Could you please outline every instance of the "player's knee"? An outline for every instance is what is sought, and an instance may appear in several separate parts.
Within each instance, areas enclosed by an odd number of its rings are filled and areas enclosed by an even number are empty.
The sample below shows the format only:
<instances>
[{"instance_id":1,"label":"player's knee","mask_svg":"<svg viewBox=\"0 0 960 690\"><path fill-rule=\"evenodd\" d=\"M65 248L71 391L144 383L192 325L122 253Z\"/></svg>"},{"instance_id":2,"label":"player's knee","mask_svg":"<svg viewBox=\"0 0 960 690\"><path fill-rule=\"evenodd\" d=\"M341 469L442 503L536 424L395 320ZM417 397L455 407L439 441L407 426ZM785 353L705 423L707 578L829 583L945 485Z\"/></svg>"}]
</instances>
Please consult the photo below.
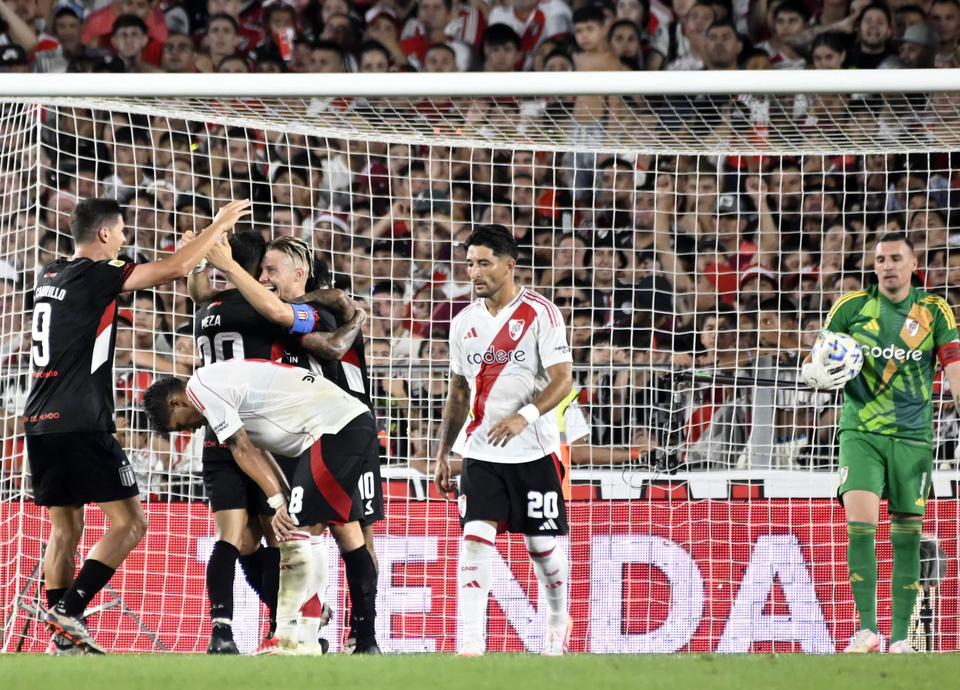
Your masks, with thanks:
<instances>
[{"instance_id":1,"label":"player's knee","mask_svg":"<svg viewBox=\"0 0 960 690\"><path fill-rule=\"evenodd\" d=\"M555 536L539 536L525 535L525 542L528 552L531 558L545 558L552 554L556 547L557 541Z\"/></svg>"},{"instance_id":2,"label":"player's knee","mask_svg":"<svg viewBox=\"0 0 960 690\"><path fill-rule=\"evenodd\" d=\"M148 519L143 511L138 511L131 519L129 523L128 529L131 540L135 540L137 544L145 537L148 529Z\"/></svg>"},{"instance_id":3,"label":"player's knee","mask_svg":"<svg viewBox=\"0 0 960 690\"><path fill-rule=\"evenodd\" d=\"M488 523L481 521L470 521L464 525L463 532L463 553L477 556L481 556L488 553L493 548L496 537L496 527Z\"/></svg>"}]
</instances>

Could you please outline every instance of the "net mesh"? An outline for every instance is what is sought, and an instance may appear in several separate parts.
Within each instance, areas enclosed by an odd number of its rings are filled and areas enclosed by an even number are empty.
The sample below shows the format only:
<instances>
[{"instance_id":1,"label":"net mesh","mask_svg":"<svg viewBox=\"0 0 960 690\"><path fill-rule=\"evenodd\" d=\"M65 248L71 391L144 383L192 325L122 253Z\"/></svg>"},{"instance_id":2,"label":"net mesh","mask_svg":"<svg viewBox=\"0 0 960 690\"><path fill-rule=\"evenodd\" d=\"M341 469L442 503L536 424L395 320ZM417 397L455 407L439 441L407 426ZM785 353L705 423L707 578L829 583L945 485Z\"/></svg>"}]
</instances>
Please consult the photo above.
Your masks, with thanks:
<instances>
[{"instance_id":1,"label":"net mesh","mask_svg":"<svg viewBox=\"0 0 960 690\"><path fill-rule=\"evenodd\" d=\"M380 430L388 518L376 527L381 579L377 633L384 651L452 651L456 644L457 507L439 498L430 482L447 382L448 323L471 300L463 242L475 222L497 222L512 227L522 249L516 279L555 301L568 327L578 394L562 412L570 460L570 588L574 651L835 651L857 627L846 571L844 514L835 504L838 396L797 387L799 363L840 294L870 284L875 241L884 231L905 230L917 246L925 288L960 305L960 237L955 232L957 96L881 96L766 97L543 99L270 100L106 99L6 100L0 118L0 259L3 437L0 483L0 599L4 604L3 650L42 651L49 639L36 619L44 598L37 579L49 522L32 504L20 418L29 384L33 282L43 264L72 252L68 217L78 198L113 195L126 207L127 255L141 262L165 256L185 230L201 230L229 199L253 198L252 227L267 236L301 236L370 315L366 336ZM188 375L198 363L185 280L122 298L116 356L118 437L136 469L152 528L96 604L90 627L113 650L203 651L209 634L202 574L214 537L200 474L200 440L150 435L137 405L144 389L160 374ZM937 591L919 597L913 642L928 650L958 650L956 415L937 402L933 491L924 525L950 559ZM546 613L520 539L500 536L490 610L489 649L540 649ZM235 630L242 650L253 650L263 629L259 604L238 573ZM885 527L880 529L881 627L888 631L891 556ZM82 556L105 527L90 509ZM337 574L328 597L342 613L344 588ZM337 618L328 634L337 649L344 630Z\"/></svg>"}]
</instances>

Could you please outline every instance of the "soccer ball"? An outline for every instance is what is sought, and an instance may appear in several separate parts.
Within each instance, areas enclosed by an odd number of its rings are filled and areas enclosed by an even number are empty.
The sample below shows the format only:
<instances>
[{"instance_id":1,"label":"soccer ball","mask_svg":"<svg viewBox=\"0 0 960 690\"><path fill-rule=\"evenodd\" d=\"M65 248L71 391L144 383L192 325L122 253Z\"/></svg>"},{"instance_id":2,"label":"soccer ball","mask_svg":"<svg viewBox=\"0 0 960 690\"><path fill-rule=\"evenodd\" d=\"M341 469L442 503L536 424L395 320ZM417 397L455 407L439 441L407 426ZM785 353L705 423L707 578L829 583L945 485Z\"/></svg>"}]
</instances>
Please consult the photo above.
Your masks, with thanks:
<instances>
[{"instance_id":1,"label":"soccer ball","mask_svg":"<svg viewBox=\"0 0 960 690\"><path fill-rule=\"evenodd\" d=\"M860 344L851 336L847 334L823 331L819 336L813 348L813 359L820 362L824 368L830 371L842 370L845 375L844 383L856 377L862 369L864 358Z\"/></svg>"}]
</instances>

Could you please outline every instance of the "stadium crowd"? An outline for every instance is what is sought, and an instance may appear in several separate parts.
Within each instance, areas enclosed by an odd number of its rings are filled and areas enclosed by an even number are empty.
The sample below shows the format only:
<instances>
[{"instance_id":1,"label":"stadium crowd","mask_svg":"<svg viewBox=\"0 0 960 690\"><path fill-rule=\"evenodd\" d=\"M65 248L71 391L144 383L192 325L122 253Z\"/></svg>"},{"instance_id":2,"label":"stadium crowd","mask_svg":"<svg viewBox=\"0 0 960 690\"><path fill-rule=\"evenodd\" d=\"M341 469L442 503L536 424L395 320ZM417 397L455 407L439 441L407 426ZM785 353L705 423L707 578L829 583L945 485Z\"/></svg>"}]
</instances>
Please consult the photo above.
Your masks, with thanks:
<instances>
[{"instance_id":1,"label":"stadium crowd","mask_svg":"<svg viewBox=\"0 0 960 690\"><path fill-rule=\"evenodd\" d=\"M183 231L202 229L227 200L251 198L256 208L250 226L269 237L301 237L342 287L370 312L366 358L374 368L383 463L427 472L445 399L448 322L471 300L463 243L474 222L501 223L513 229L521 247L517 281L547 294L564 313L576 364L574 464L643 463L694 468L834 467L836 397L714 382L692 389L679 371L795 380L799 361L815 340L827 310L842 293L870 284L875 239L885 231L906 230L918 250L920 283L960 306L960 235L956 234L955 154L775 156L610 155L339 140L162 117L60 107L44 110L41 129L20 126L25 106L8 106L3 115L3 225L0 234L5 475L17 478L22 461L20 411L28 386L31 291L37 273L52 257L71 254L68 216L80 197L115 196L126 209L128 257L149 261L172 250ZM185 4L124 0L101 6L0 1L6 25L3 68L45 71L309 71L838 68L953 67L960 33L960 3L767 2L591 2L573 9L560 0L492 5L426 0L368 6L343 0L294 5L224 0ZM117 333L118 431L149 495L199 496L199 440L176 435L171 446L148 433L137 400L157 374L188 375L197 364L191 304L183 281L172 290L131 294L120 308ZM884 109L882 98L817 96L770 100L799 125L844 128L841 118ZM714 129L730 122L730 106L749 117L761 110L756 99L686 101ZM566 113L576 122L582 107L597 123L595 102L537 103L540 114ZM672 103L649 101L660 126L666 130L687 116ZM462 113L466 122L484 118L483 108L507 108L504 103L473 101ZM772 451L751 453L759 425L768 426ZM957 425L944 415L937 433L953 440ZM642 119L636 104L605 100L608 113L621 106ZM952 461L954 441L939 443L939 458ZM583 126L581 144L609 134Z\"/></svg>"}]
</instances>

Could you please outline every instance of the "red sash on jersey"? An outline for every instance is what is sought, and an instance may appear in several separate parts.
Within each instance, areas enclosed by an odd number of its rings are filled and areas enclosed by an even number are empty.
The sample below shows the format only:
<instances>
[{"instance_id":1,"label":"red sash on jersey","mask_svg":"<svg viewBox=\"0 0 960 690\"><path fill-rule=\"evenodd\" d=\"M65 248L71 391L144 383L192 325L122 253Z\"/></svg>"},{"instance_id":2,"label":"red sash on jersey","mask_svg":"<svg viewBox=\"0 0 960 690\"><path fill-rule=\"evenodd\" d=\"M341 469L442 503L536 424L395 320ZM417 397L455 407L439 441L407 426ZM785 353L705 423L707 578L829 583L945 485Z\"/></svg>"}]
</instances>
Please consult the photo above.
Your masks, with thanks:
<instances>
[{"instance_id":1,"label":"red sash on jersey","mask_svg":"<svg viewBox=\"0 0 960 690\"><path fill-rule=\"evenodd\" d=\"M542 10L538 7L535 11L530 21L525 28L521 38L521 51L524 57L530 54L536 48L545 27L546 20L545 15Z\"/></svg>"},{"instance_id":2,"label":"red sash on jersey","mask_svg":"<svg viewBox=\"0 0 960 690\"><path fill-rule=\"evenodd\" d=\"M537 316L536 310L528 303L521 301L518 306L490 344L490 348L507 352L513 352ZM503 370L507 362L483 363L476 377L476 393L472 413L473 418L465 431L467 440L481 424L484 418L486 403L492 389ZM522 320L523 325L518 336L514 337L510 332L511 322Z\"/></svg>"}]
</instances>

